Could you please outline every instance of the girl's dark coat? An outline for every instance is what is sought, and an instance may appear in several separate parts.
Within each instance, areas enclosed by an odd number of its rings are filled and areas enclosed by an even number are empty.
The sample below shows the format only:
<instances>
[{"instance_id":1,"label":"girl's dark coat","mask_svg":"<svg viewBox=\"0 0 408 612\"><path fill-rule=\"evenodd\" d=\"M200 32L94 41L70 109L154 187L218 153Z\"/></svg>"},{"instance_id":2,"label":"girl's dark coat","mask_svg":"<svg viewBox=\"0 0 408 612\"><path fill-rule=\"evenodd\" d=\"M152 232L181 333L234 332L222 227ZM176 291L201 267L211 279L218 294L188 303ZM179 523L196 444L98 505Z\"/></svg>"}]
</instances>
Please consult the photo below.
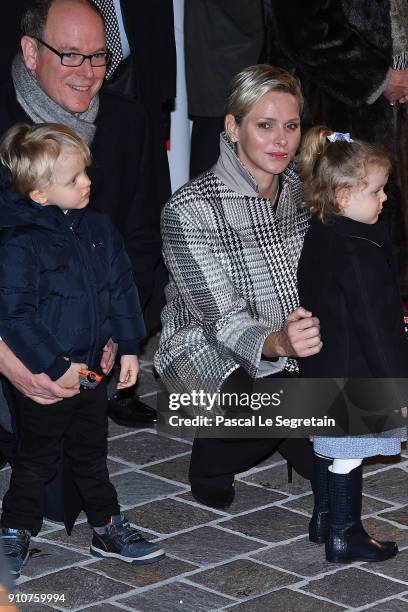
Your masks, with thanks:
<instances>
[{"instance_id":1,"label":"girl's dark coat","mask_svg":"<svg viewBox=\"0 0 408 612\"><path fill-rule=\"evenodd\" d=\"M300 360L301 374L310 377L369 378L408 377L408 345L404 331L402 306L397 276L392 256L390 242L382 224L367 225L339 215L331 215L325 224L314 217L306 235L298 269L299 297L301 304L319 318L323 348L318 355Z\"/></svg>"}]
</instances>

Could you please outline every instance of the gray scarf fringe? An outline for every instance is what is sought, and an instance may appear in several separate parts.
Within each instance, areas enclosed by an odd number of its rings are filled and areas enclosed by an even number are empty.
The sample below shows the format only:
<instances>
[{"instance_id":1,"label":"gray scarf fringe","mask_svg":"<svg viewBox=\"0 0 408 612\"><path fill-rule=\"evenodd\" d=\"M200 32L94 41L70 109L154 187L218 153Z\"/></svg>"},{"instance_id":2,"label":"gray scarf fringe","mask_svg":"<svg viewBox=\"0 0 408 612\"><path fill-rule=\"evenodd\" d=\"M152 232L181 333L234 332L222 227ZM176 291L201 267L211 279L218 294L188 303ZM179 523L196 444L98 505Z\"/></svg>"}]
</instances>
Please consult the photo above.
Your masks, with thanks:
<instances>
[{"instance_id":1,"label":"gray scarf fringe","mask_svg":"<svg viewBox=\"0 0 408 612\"><path fill-rule=\"evenodd\" d=\"M61 123L66 125L78 133L81 138L89 145L91 144L95 134L96 128L95 123L99 108L99 96L97 95L93 98L88 109L81 113L70 113L51 99L43 90L33 75L25 66L21 53L18 53L15 57L12 64L12 77L16 93L16 97L19 104L35 124L45 122Z\"/></svg>"}]
</instances>

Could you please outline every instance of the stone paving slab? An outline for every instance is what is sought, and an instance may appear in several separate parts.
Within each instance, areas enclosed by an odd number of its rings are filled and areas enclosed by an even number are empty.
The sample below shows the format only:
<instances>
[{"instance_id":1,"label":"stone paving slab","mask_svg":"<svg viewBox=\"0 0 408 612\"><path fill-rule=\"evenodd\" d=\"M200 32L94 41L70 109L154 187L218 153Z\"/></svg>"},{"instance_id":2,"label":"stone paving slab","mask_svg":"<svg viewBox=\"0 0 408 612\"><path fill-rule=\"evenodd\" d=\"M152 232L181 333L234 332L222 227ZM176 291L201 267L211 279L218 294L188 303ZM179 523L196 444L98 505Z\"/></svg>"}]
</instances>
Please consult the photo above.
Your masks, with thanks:
<instances>
[{"instance_id":1,"label":"stone paving slab","mask_svg":"<svg viewBox=\"0 0 408 612\"><path fill-rule=\"evenodd\" d=\"M370 564L366 563L361 566L373 573L388 576L397 579L406 584L406 590L408 590L408 549L399 552L399 553L395 558L385 561L380 564Z\"/></svg>"},{"instance_id":2,"label":"stone paving slab","mask_svg":"<svg viewBox=\"0 0 408 612\"><path fill-rule=\"evenodd\" d=\"M95 606L91 606L86 608L86 611L93 612L118 612L122 609L124 608L120 608L114 605L110 604L98 604Z\"/></svg>"},{"instance_id":3,"label":"stone paving slab","mask_svg":"<svg viewBox=\"0 0 408 612\"><path fill-rule=\"evenodd\" d=\"M42 577L31 580L20 585L18 589L20 593L59 593L65 595L65 602L59 601L57 605L59 609L66 610L73 610L79 607L105 600L105 599L131 591L132 587L87 570L82 568L71 568L46 575Z\"/></svg>"},{"instance_id":4,"label":"stone paving slab","mask_svg":"<svg viewBox=\"0 0 408 612\"><path fill-rule=\"evenodd\" d=\"M127 434L135 433L135 431L148 431L153 432L156 430L153 428L143 428L137 430L119 425L115 423L110 419L108 419L108 439L111 439L117 436Z\"/></svg>"},{"instance_id":5,"label":"stone paving slab","mask_svg":"<svg viewBox=\"0 0 408 612\"><path fill-rule=\"evenodd\" d=\"M171 554L181 559L201 565L206 565L210 563L218 563L260 548L265 545L240 535L234 534L218 529L210 527L200 527L193 531L185 533L169 538L162 542L163 547Z\"/></svg>"},{"instance_id":6,"label":"stone paving slab","mask_svg":"<svg viewBox=\"0 0 408 612\"><path fill-rule=\"evenodd\" d=\"M400 503L408 503L408 476L406 472L399 468L392 468L375 474L369 474L364 480L364 493L383 499L385 496L387 500Z\"/></svg>"},{"instance_id":7,"label":"stone paving slab","mask_svg":"<svg viewBox=\"0 0 408 612\"><path fill-rule=\"evenodd\" d=\"M347 606L355 607L362 606L393 595L396 595L407 590L407 585L402 584L362 570L356 567L352 567L332 574L327 575L308 584L302 590L334 600Z\"/></svg>"},{"instance_id":8,"label":"stone paving slab","mask_svg":"<svg viewBox=\"0 0 408 612\"><path fill-rule=\"evenodd\" d=\"M166 585L158 588L153 591L146 592L121 599L121 603L139 612L172 612L187 611L194 612L216 610L229 603L231 603L231 599L195 587L191 585L178 582L176 582L170 585Z\"/></svg>"},{"instance_id":9,"label":"stone paving slab","mask_svg":"<svg viewBox=\"0 0 408 612\"><path fill-rule=\"evenodd\" d=\"M133 506L175 493L185 490L184 488L173 484L167 483L155 478L150 477L139 472L128 472L130 473L119 474L112 477L111 480L115 486L121 506Z\"/></svg>"},{"instance_id":10,"label":"stone paving slab","mask_svg":"<svg viewBox=\"0 0 408 612\"><path fill-rule=\"evenodd\" d=\"M125 464L118 461L108 458L107 463L109 474L111 476L119 472L129 470L131 469L131 466Z\"/></svg>"},{"instance_id":11,"label":"stone paving slab","mask_svg":"<svg viewBox=\"0 0 408 612\"><path fill-rule=\"evenodd\" d=\"M197 507L172 499L166 499L139 506L132 510L126 512L127 519L139 527L163 534L169 534L201 525L212 521L219 518L219 515L201 506Z\"/></svg>"},{"instance_id":12,"label":"stone paving slab","mask_svg":"<svg viewBox=\"0 0 408 612\"><path fill-rule=\"evenodd\" d=\"M58 609L56 608L41 604L37 603L33 603L27 602L28 603L23 603L19 604L20 608L18 608L22 611L27 612L50 612L48 611L52 610ZM117 607L115 612L119 612L118 611Z\"/></svg>"},{"instance_id":13,"label":"stone paving slab","mask_svg":"<svg viewBox=\"0 0 408 612\"><path fill-rule=\"evenodd\" d=\"M191 451L191 446L187 443L181 442L146 431L131 434L111 440L109 447L109 457L121 459L131 463L141 465L151 463L175 455Z\"/></svg>"},{"instance_id":14,"label":"stone paving slab","mask_svg":"<svg viewBox=\"0 0 408 612\"><path fill-rule=\"evenodd\" d=\"M370 612L407 612L408 609L407 602L402 599L396 598L398 599L393 599L371 607L369 608Z\"/></svg>"},{"instance_id":15,"label":"stone paving slab","mask_svg":"<svg viewBox=\"0 0 408 612\"><path fill-rule=\"evenodd\" d=\"M52 543L62 545L74 549L86 551L86 553L89 553L89 549L92 537L92 531L87 522L75 524L70 537L66 532L65 528L61 528L45 535L40 534L42 539ZM40 549L45 544L41 541L37 541L34 539L31 544Z\"/></svg>"},{"instance_id":16,"label":"stone paving slab","mask_svg":"<svg viewBox=\"0 0 408 612\"><path fill-rule=\"evenodd\" d=\"M88 570L111 578L135 587L144 587L148 586L197 570L197 565L193 564L166 556L163 560L158 563L150 564L143 566L133 566L129 564L124 564L119 561L113 560L102 560L87 566Z\"/></svg>"},{"instance_id":17,"label":"stone paving slab","mask_svg":"<svg viewBox=\"0 0 408 612\"><path fill-rule=\"evenodd\" d=\"M306 612L339 612L346 609L345 607L340 605L316 598L300 592L287 589L281 589L270 594L262 596L240 604L233 606L227 609L236 612L292 612L299 611Z\"/></svg>"},{"instance_id":18,"label":"stone paving slab","mask_svg":"<svg viewBox=\"0 0 408 612\"><path fill-rule=\"evenodd\" d=\"M137 390L137 395L142 396L155 390L159 391L160 387L156 379L152 373L151 368L143 367L140 372L138 379Z\"/></svg>"},{"instance_id":19,"label":"stone paving slab","mask_svg":"<svg viewBox=\"0 0 408 612\"><path fill-rule=\"evenodd\" d=\"M408 529L400 529L392 524L378 518L370 518L363 521L364 526L368 532L375 538L379 540L389 540L396 541L400 547L408 545Z\"/></svg>"},{"instance_id":20,"label":"stone paving slab","mask_svg":"<svg viewBox=\"0 0 408 612\"><path fill-rule=\"evenodd\" d=\"M249 596L259 595L277 588L290 585L299 582L299 578L285 572L271 568L265 565L248 560L241 559L206 570L198 572L189 576L188 580L215 590L227 595L240 599L245 599Z\"/></svg>"},{"instance_id":21,"label":"stone paving slab","mask_svg":"<svg viewBox=\"0 0 408 612\"><path fill-rule=\"evenodd\" d=\"M383 513L379 516L388 520L396 522L404 526L408 527L408 505L395 510L389 511Z\"/></svg>"},{"instance_id":22,"label":"stone paving slab","mask_svg":"<svg viewBox=\"0 0 408 612\"><path fill-rule=\"evenodd\" d=\"M372 457L365 459L363 463L364 467L364 473L367 474L388 466L398 466L404 461L404 457L394 456L381 456L379 457Z\"/></svg>"},{"instance_id":23,"label":"stone paving slab","mask_svg":"<svg viewBox=\"0 0 408 612\"><path fill-rule=\"evenodd\" d=\"M302 576L314 576L328 572L344 567L340 564L328 563L325 558L325 549L324 545L318 545L309 541L308 537L304 537L290 543L267 549L261 552L249 555L254 558L277 567L293 572Z\"/></svg>"},{"instance_id":24,"label":"stone paving slab","mask_svg":"<svg viewBox=\"0 0 408 612\"><path fill-rule=\"evenodd\" d=\"M31 546L31 555L29 560L23 569L22 576L32 578L48 572L54 571L86 561L89 557L88 556L50 543L33 540Z\"/></svg>"},{"instance_id":25,"label":"stone paving slab","mask_svg":"<svg viewBox=\"0 0 408 612\"><path fill-rule=\"evenodd\" d=\"M260 487L253 486L237 480L235 484L235 497L231 506L223 511L227 514L235 515L246 511L255 509L260 506L266 506L287 499L286 495L275 491L271 491ZM179 498L194 502L204 508L206 507L199 504L191 494L191 491L178 496Z\"/></svg>"},{"instance_id":26,"label":"stone paving slab","mask_svg":"<svg viewBox=\"0 0 408 612\"><path fill-rule=\"evenodd\" d=\"M248 536L271 542L279 542L286 540L305 534L308 529L309 518L297 513L278 507L272 507L240 515L229 520L224 520L218 524L220 526Z\"/></svg>"},{"instance_id":27,"label":"stone paving slab","mask_svg":"<svg viewBox=\"0 0 408 612\"><path fill-rule=\"evenodd\" d=\"M157 475L167 479L176 481L180 483L187 484L189 483L188 476L188 471L190 460L190 453L189 455L180 457L163 462L157 464L149 467L144 467L143 470L148 473Z\"/></svg>"},{"instance_id":28,"label":"stone paving slab","mask_svg":"<svg viewBox=\"0 0 408 612\"><path fill-rule=\"evenodd\" d=\"M303 493L310 492L310 483L306 480L294 472L293 473L293 483L287 483L287 472L286 465L276 465L276 466L255 472L248 476L243 476L242 479L245 482L250 482L268 489L274 489L293 495L298 495Z\"/></svg>"}]
</instances>

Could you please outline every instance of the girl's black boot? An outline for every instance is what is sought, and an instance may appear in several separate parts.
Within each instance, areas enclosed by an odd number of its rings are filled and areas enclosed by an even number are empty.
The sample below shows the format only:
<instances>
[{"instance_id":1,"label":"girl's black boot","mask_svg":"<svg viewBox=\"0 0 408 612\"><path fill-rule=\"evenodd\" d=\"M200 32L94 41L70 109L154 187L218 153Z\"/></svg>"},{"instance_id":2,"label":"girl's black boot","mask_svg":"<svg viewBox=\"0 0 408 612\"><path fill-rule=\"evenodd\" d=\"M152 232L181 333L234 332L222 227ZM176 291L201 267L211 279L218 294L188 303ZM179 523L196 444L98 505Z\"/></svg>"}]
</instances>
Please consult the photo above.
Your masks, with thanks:
<instances>
[{"instance_id":1,"label":"girl's black boot","mask_svg":"<svg viewBox=\"0 0 408 612\"><path fill-rule=\"evenodd\" d=\"M329 528L329 504L328 481L328 467L332 464L332 459L328 459L315 455L314 457L312 481L311 482L314 495L314 507L312 517L309 526L309 540L316 543L321 544L326 542Z\"/></svg>"},{"instance_id":2,"label":"girl's black boot","mask_svg":"<svg viewBox=\"0 0 408 612\"><path fill-rule=\"evenodd\" d=\"M398 548L395 542L380 542L369 536L364 529L361 523L362 489L362 466L360 465L347 474L338 474L328 471L329 477L329 511L330 523L328 537L326 543L326 559L331 562L348 563L355 561L378 562L394 557L398 552Z\"/></svg>"}]
</instances>

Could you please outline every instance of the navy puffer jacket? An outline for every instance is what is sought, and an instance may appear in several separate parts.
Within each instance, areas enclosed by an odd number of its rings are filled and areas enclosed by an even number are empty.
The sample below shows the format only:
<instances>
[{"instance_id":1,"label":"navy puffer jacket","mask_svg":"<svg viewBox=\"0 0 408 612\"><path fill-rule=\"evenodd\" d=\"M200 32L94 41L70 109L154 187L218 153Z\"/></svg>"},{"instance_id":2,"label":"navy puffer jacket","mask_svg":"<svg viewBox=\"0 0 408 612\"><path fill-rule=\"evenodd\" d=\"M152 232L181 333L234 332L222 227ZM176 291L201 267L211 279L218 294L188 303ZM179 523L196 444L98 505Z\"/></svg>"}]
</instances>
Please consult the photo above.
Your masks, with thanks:
<instances>
[{"instance_id":1,"label":"navy puffer jacket","mask_svg":"<svg viewBox=\"0 0 408 612\"><path fill-rule=\"evenodd\" d=\"M90 208L69 211L65 214L56 206L39 206L11 189L8 172L0 165L0 336L17 356L32 373L44 372L56 381L69 367L70 361L86 363L90 368L99 365L103 347L111 336L118 343L120 354L137 354L145 331L137 290L133 280L130 261L124 249L122 238L105 214Z\"/></svg>"}]
</instances>

